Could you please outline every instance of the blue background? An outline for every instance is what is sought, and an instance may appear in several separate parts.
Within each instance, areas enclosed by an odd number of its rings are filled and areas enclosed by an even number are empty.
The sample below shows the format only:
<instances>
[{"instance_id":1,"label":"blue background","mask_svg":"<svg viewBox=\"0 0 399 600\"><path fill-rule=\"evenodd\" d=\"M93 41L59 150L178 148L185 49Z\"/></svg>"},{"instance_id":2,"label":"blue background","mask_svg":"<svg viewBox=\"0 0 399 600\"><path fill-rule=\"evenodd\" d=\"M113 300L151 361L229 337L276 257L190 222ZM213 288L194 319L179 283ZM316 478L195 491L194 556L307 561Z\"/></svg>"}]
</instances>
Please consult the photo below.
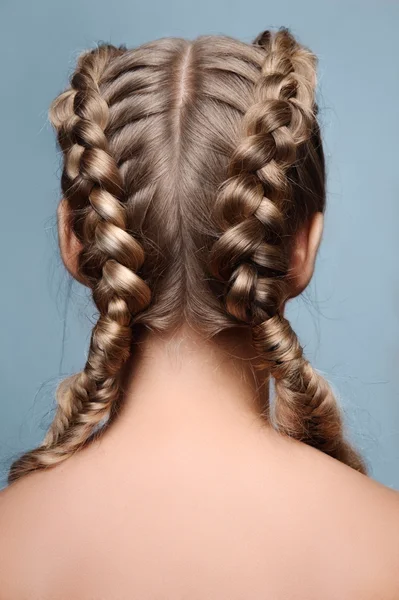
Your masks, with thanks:
<instances>
[{"instance_id":1,"label":"blue background","mask_svg":"<svg viewBox=\"0 0 399 600\"><path fill-rule=\"evenodd\" d=\"M312 361L332 383L344 408L347 425L352 437L371 464L373 478L399 490L399 267L397 260L399 253L398 115L399 79L397 34L399 23L399 3L386 1L282 1L278 2L223 0L154 0L150 2L87 0L54 1L0 0L0 45L2 60L0 110L1 132L0 159L1 191L0 252L2 269L0 303L0 475L3 486L11 458L40 442L52 416L54 389L61 378L83 367L94 311L85 289L72 281L64 271L58 254L55 213L59 197L60 161L46 111L51 101L64 87L80 52L101 40L131 46L162 36L182 36L191 38L202 33L225 33L249 42L266 27L289 26L299 39L319 55L319 70L321 117L328 168L329 190L325 232L314 279L304 295L291 303L288 311Z\"/></svg>"}]
</instances>

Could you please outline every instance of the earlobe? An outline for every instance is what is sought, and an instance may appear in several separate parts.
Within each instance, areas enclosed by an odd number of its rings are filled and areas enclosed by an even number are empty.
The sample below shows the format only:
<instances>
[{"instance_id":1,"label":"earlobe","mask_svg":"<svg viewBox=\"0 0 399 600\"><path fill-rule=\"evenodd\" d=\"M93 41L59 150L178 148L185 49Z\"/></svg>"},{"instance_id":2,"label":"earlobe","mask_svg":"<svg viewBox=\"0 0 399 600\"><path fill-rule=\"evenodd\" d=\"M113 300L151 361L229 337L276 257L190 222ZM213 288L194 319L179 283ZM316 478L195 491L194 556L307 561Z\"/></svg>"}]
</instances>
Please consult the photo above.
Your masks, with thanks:
<instances>
[{"instance_id":1,"label":"earlobe","mask_svg":"<svg viewBox=\"0 0 399 600\"><path fill-rule=\"evenodd\" d=\"M311 275L313 275L315 265L318 251L321 243L324 227L324 214L321 212L316 212L312 217L310 226L309 230L308 253L310 259L312 263L312 271Z\"/></svg>"},{"instance_id":2,"label":"earlobe","mask_svg":"<svg viewBox=\"0 0 399 600\"><path fill-rule=\"evenodd\" d=\"M290 288L290 296L295 297L302 293L309 283L313 275L316 261L317 253L321 242L324 225L324 216L322 212L316 212L302 228L297 232L293 246L291 255L289 276Z\"/></svg>"},{"instance_id":3,"label":"earlobe","mask_svg":"<svg viewBox=\"0 0 399 600\"><path fill-rule=\"evenodd\" d=\"M78 259L82 246L72 229L70 222L70 218L68 202L63 198L60 202L57 209L57 223L60 252L63 263L67 270L72 276L75 279L84 285L87 285L79 272L78 263Z\"/></svg>"}]
</instances>

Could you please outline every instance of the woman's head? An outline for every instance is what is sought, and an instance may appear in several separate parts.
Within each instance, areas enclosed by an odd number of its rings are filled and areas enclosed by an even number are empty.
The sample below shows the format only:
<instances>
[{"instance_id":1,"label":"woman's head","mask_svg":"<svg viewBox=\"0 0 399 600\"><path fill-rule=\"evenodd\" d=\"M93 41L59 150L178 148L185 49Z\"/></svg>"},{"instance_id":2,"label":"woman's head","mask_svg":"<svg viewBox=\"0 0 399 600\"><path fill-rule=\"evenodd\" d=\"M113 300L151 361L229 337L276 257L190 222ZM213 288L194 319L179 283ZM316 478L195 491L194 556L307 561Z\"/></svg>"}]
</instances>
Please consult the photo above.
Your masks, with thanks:
<instances>
[{"instance_id":1,"label":"woman's head","mask_svg":"<svg viewBox=\"0 0 399 600\"><path fill-rule=\"evenodd\" d=\"M301 292L311 277L322 230L322 217L325 207L325 170L315 102L316 62L313 53L299 44L286 29L274 33L264 32L250 45L226 36L201 36L193 41L168 37L131 49L103 44L80 55L68 88L53 101L49 114L63 152L62 199L59 210L61 252L69 272L91 288L100 317L93 331L87 362L82 372L67 380L59 389L57 414L42 445L15 462L9 475L12 481L27 472L63 461L88 441L103 418L109 418L121 394L122 369L141 331L170 332L186 323L208 339L231 327L249 330L258 356L257 367L276 379L273 421L277 429L318 448L361 471L366 471L361 459L344 439L342 418L330 388L306 360L296 336L284 314L285 301Z\"/></svg>"}]
</instances>

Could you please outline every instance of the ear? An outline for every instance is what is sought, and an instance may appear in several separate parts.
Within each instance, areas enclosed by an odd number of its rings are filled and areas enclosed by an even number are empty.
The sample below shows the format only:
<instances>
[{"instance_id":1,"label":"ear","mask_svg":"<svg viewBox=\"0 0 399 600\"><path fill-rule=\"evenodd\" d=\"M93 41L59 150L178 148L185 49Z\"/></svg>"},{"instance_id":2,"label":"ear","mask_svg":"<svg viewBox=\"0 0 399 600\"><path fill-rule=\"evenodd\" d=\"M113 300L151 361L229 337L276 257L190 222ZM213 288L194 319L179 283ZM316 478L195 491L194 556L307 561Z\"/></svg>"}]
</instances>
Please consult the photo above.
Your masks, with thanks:
<instances>
[{"instance_id":1,"label":"ear","mask_svg":"<svg viewBox=\"0 0 399 600\"><path fill-rule=\"evenodd\" d=\"M57 209L57 220L59 244L61 257L64 265L73 278L85 285L87 284L79 273L78 263L78 259L82 246L72 229L70 219L70 210L68 202L63 198L60 202Z\"/></svg>"},{"instance_id":2,"label":"ear","mask_svg":"<svg viewBox=\"0 0 399 600\"><path fill-rule=\"evenodd\" d=\"M297 233L294 240L290 262L289 280L290 288L290 297L295 297L302 293L309 283L313 275L314 271L317 254L321 242L324 226L324 216L322 212L316 212L301 228Z\"/></svg>"}]
</instances>

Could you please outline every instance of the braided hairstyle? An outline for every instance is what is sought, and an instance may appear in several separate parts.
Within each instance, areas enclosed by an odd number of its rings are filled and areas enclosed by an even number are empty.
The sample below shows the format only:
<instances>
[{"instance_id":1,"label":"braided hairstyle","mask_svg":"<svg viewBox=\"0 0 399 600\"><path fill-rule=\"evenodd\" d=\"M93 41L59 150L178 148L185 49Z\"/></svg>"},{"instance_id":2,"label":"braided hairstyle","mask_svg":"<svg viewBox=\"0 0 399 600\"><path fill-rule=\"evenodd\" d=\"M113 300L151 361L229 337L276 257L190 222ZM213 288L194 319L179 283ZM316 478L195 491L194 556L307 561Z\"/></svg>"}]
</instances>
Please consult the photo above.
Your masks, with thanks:
<instances>
[{"instance_id":1,"label":"braided hairstyle","mask_svg":"<svg viewBox=\"0 0 399 600\"><path fill-rule=\"evenodd\" d=\"M327 383L310 365L288 320L282 314L290 293L290 255L296 231L312 216L325 208L325 169L315 101L316 57L283 28L275 32L263 31L251 45L227 36L200 36L193 41L177 38L164 38L130 49L103 43L81 54L67 89L54 100L49 112L64 159L61 188L68 207L69 225L81 244L78 259L79 277L89 286L99 315L91 337L87 361L82 371L62 382L57 391L57 412L42 444L18 458L10 467L9 482L26 474L58 464L89 443L115 417L118 404L123 400L123 368L143 331L172 331L185 321L205 336L214 337L226 328L250 329L258 358L255 366L276 381L273 414L267 414L276 430L315 447L366 474L364 461L345 438L341 411Z\"/></svg>"},{"instance_id":2,"label":"braided hairstyle","mask_svg":"<svg viewBox=\"0 0 399 600\"><path fill-rule=\"evenodd\" d=\"M71 88L59 96L52 106L50 114L52 123L58 130L59 143L66 157L62 180L62 189L74 216L72 224L75 233L83 245L79 257L79 271L92 288L93 299L99 311L99 318L93 330L86 365L82 372L72 377L59 395L58 410L42 445L18 459L12 466L9 477L11 481L18 477L22 470L26 472L55 464L65 459L82 447L102 419L109 415L111 406L119 396L121 367L129 356L132 336L131 320L134 315L149 304L151 297L149 286L136 274L144 260L144 249L127 230L124 182L116 161L110 150L105 131L110 119L109 107L100 93L99 82L111 58L124 52L104 44L98 51L80 57L78 70L71 80Z\"/></svg>"},{"instance_id":3,"label":"braided hairstyle","mask_svg":"<svg viewBox=\"0 0 399 600\"><path fill-rule=\"evenodd\" d=\"M299 45L285 29L273 37L267 30L254 41L266 49L266 57L254 91L254 102L244 116L242 137L231 158L228 178L221 187L216 202L216 212L222 233L210 252L210 262L213 275L225 283L226 309L238 319L248 323L252 329L253 344L259 354L258 368L267 368L275 380L274 425L279 431L317 448L362 472L366 470L363 461L343 437L342 416L333 394L326 381L316 372L304 355L296 334L282 312L289 295L289 264L292 226L289 204L296 200L293 189L302 161L316 161L317 157L311 155L321 149L307 146L308 157L304 158L303 145L319 135L315 118L317 111L314 95L316 62L313 54ZM324 173L322 180L316 183L323 189ZM325 207L319 204L313 210L321 210Z\"/></svg>"}]
</instances>

